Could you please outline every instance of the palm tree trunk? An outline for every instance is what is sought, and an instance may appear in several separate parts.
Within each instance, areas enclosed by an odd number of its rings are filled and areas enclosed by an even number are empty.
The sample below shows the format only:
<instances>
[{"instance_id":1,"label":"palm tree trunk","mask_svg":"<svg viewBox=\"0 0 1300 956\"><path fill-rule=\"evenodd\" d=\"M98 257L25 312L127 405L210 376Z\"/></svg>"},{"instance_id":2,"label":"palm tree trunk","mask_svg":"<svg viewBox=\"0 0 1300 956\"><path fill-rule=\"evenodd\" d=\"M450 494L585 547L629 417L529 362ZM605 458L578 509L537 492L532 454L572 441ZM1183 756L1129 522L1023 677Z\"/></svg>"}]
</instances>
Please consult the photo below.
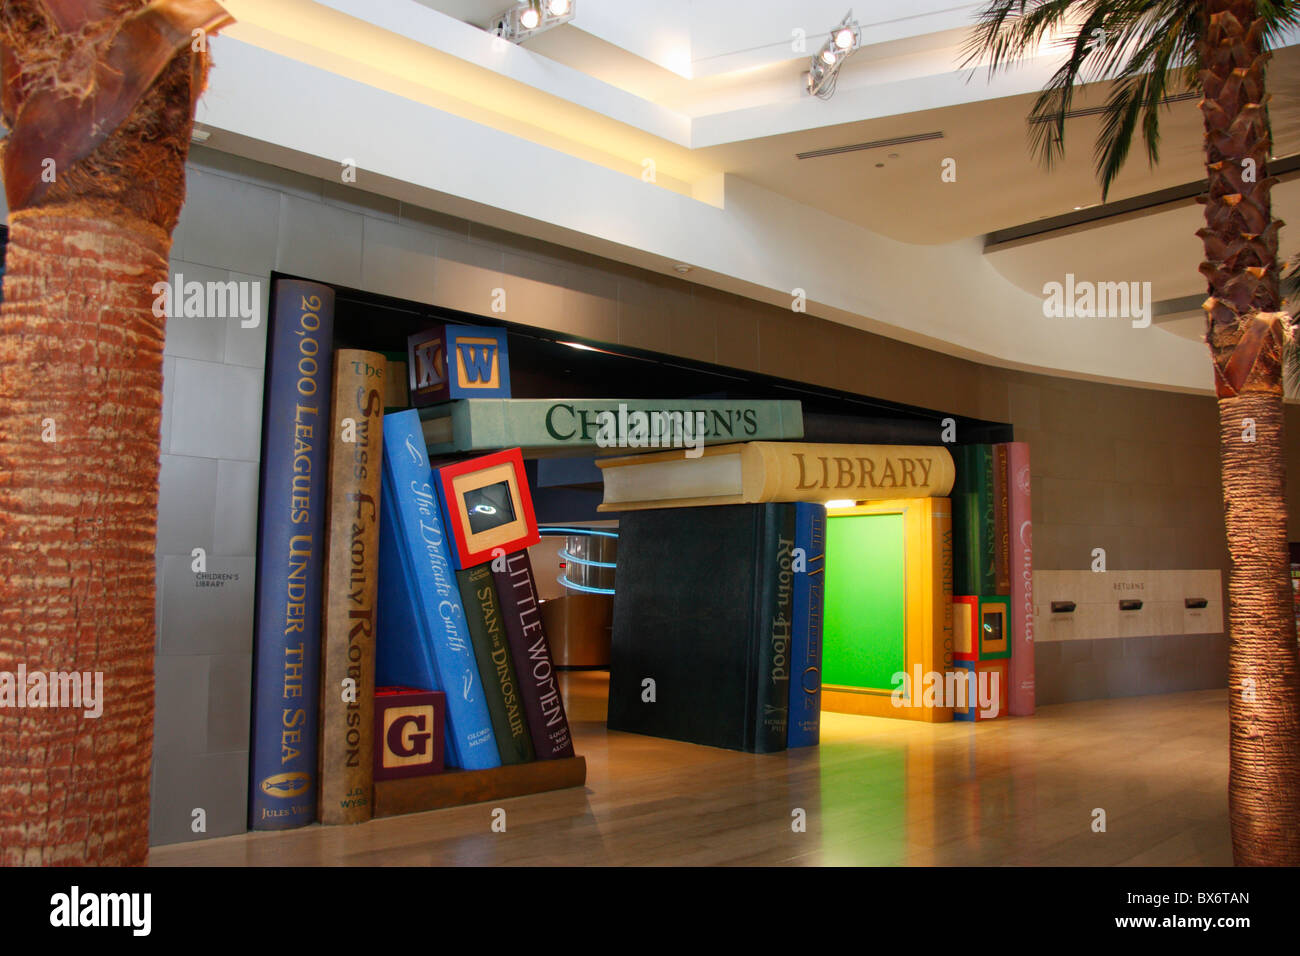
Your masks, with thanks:
<instances>
[{"instance_id":1,"label":"palm tree trunk","mask_svg":"<svg viewBox=\"0 0 1300 956\"><path fill-rule=\"evenodd\" d=\"M0 708L0 862L7 864L143 864L147 855L153 703L155 537L164 320L153 315L151 285L167 278L170 236L142 220L127 228L95 218L36 208L12 215L4 303L0 310L0 628L0 667L10 672L77 672L92 689L96 672L103 674L102 717L86 717L87 707Z\"/></svg>"},{"instance_id":2,"label":"palm tree trunk","mask_svg":"<svg viewBox=\"0 0 1300 956\"><path fill-rule=\"evenodd\" d=\"M1252 0L1209 0L1206 38L1202 50L1207 173L1206 226L1199 231L1207 257L1200 269L1208 280L1207 323L1219 399L1222 479L1229 553L1229 699L1230 745L1229 810L1235 861L1240 865L1300 865L1300 666L1288 562L1282 391L1282 350L1289 331L1288 317L1280 309L1277 221L1272 217L1270 191L1274 181L1265 174L1271 143L1266 103L1262 25Z\"/></svg>"},{"instance_id":3,"label":"palm tree trunk","mask_svg":"<svg viewBox=\"0 0 1300 956\"><path fill-rule=\"evenodd\" d=\"M1229 577L1229 684L1230 750L1229 809L1235 862L1246 865L1296 865L1300 860L1300 689L1300 664L1289 574L1283 445L1283 403L1279 393L1253 391L1219 400L1221 448L1227 538L1232 561ZM1242 441L1254 429L1254 442Z\"/></svg>"},{"instance_id":4,"label":"palm tree trunk","mask_svg":"<svg viewBox=\"0 0 1300 956\"><path fill-rule=\"evenodd\" d=\"M164 319L153 314L154 285L167 279L171 235L184 200L184 174L195 101L207 74L206 38L231 20L214 0L5 0L0 19L0 52L4 75L0 111L11 132L2 147L5 187L11 211L8 256L0 318L0 750L0 864L142 864L147 860L153 719L155 548ZM51 672L73 675L95 695L102 674L102 698L69 708L47 688L43 706L15 706L43 702L29 687ZM20 688L13 679L21 669L28 675Z\"/></svg>"}]
</instances>

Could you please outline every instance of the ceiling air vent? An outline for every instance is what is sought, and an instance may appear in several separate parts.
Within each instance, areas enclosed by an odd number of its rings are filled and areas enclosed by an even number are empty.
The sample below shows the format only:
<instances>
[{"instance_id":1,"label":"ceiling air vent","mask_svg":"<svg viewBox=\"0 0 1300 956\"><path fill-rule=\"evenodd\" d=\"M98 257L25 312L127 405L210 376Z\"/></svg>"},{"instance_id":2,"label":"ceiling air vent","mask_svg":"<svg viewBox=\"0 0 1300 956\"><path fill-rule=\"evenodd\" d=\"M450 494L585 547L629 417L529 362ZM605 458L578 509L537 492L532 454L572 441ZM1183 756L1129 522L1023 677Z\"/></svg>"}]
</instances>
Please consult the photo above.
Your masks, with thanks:
<instances>
[{"instance_id":1,"label":"ceiling air vent","mask_svg":"<svg viewBox=\"0 0 1300 956\"><path fill-rule=\"evenodd\" d=\"M1064 117L1068 119L1103 114L1108 107L1103 106L1096 106L1067 111ZM1165 105L1199 98L1201 94L1196 92L1186 92L1165 97L1161 101L1161 105ZM1055 122L1055 114L1045 116L1031 117L1028 121L1032 124Z\"/></svg>"},{"instance_id":2,"label":"ceiling air vent","mask_svg":"<svg viewBox=\"0 0 1300 956\"><path fill-rule=\"evenodd\" d=\"M876 141L852 144L797 153L796 157L801 160L841 154L849 152L887 147L944 138L943 132L937 131Z\"/></svg>"}]
</instances>

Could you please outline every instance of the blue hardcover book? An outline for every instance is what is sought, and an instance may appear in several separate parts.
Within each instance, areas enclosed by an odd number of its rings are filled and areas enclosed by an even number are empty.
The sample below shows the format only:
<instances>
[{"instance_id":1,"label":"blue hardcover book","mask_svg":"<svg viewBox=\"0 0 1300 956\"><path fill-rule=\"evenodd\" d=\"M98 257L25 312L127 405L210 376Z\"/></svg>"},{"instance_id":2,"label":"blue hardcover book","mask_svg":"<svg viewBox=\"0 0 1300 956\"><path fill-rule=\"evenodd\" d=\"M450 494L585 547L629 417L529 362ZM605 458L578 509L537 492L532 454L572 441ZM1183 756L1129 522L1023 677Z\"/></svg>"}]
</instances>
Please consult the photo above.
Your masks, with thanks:
<instances>
[{"instance_id":1,"label":"blue hardcover book","mask_svg":"<svg viewBox=\"0 0 1300 956\"><path fill-rule=\"evenodd\" d=\"M328 464L334 294L329 286L298 280L277 280L267 357L260 498L250 750L249 825L253 830L284 829L309 824L315 819L317 802L320 630L322 607L321 585L325 543L324 520L328 504Z\"/></svg>"},{"instance_id":2,"label":"blue hardcover book","mask_svg":"<svg viewBox=\"0 0 1300 956\"><path fill-rule=\"evenodd\" d=\"M500 760L437 501L418 411L411 409L384 416L376 656L376 684L442 691L446 694L446 752L448 765L472 770L498 768Z\"/></svg>"},{"instance_id":3,"label":"blue hardcover book","mask_svg":"<svg viewBox=\"0 0 1300 956\"><path fill-rule=\"evenodd\" d=\"M826 525L826 510L822 504L802 502L796 505L795 547L804 551L806 566L802 573L795 573L792 599L791 678L789 684L789 716L787 742L788 748L819 745L821 701L822 627Z\"/></svg>"}]
</instances>

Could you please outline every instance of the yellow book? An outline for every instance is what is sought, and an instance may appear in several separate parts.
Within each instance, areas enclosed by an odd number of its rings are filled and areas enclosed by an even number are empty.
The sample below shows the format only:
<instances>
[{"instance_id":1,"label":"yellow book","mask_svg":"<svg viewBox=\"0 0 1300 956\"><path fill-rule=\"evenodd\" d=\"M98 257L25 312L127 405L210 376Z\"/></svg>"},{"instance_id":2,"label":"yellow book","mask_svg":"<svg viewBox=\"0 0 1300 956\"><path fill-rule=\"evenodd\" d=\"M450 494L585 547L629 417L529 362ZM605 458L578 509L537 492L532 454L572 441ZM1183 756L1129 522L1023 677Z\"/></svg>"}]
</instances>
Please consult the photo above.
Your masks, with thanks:
<instances>
[{"instance_id":1,"label":"yellow book","mask_svg":"<svg viewBox=\"0 0 1300 956\"><path fill-rule=\"evenodd\" d=\"M743 443L598 460L604 478L604 498L599 511L626 511L659 508L789 501L865 500L945 497L951 490L955 475L953 459L943 446L870 445L756 441Z\"/></svg>"},{"instance_id":2,"label":"yellow book","mask_svg":"<svg viewBox=\"0 0 1300 956\"><path fill-rule=\"evenodd\" d=\"M828 508L828 520L823 623L823 711L938 722L953 720L953 708L944 693L945 675L954 668L951 499L941 497L866 502L851 506ZM891 520L854 528L853 518L888 515Z\"/></svg>"}]
</instances>

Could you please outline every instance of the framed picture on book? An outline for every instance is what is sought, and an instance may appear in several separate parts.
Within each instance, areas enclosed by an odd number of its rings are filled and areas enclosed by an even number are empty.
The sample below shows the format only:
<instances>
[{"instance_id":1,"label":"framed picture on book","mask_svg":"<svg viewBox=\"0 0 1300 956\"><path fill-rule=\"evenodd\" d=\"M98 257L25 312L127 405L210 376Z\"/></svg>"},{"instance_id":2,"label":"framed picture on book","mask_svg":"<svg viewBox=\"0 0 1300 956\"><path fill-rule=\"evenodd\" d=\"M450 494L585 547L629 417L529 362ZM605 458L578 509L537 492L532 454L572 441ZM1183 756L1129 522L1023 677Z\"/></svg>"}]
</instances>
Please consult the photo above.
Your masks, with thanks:
<instances>
[{"instance_id":1,"label":"framed picture on book","mask_svg":"<svg viewBox=\"0 0 1300 956\"><path fill-rule=\"evenodd\" d=\"M953 597L955 645L955 656L958 660L977 661L1008 658L1012 655L1009 640L1009 624L1010 600L1005 596L981 596L959 595Z\"/></svg>"},{"instance_id":2,"label":"framed picture on book","mask_svg":"<svg viewBox=\"0 0 1300 956\"><path fill-rule=\"evenodd\" d=\"M436 470L435 481L447 529L452 540L451 556L457 569L465 569L491 560L496 550L512 553L538 543L540 539L520 448L515 448L445 466Z\"/></svg>"}]
</instances>

